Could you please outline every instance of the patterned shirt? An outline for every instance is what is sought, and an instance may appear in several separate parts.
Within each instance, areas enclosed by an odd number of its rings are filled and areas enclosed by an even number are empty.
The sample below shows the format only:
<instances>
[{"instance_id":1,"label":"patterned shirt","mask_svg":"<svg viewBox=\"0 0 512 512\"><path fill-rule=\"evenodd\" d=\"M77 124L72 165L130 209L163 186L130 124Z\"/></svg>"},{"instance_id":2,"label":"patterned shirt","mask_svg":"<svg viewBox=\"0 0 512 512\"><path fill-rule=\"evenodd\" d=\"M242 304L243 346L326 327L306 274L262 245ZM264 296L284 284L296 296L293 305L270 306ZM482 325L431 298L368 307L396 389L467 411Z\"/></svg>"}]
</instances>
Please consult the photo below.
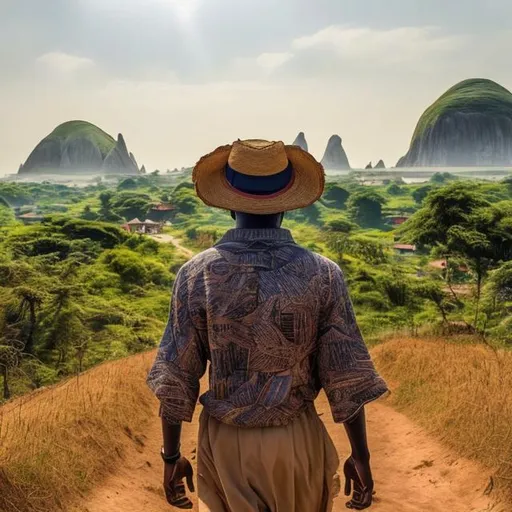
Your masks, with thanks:
<instances>
[{"instance_id":1,"label":"patterned shirt","mask_svg":"<svg viewBox=\"0 0 512 512\"><path fill-rule=\"evenodd\" d=\"M335 421L340 423L351 419L364 404L388 392L386 384L376 371L357 324L341 269L332 261L297 245L287 229L232 229L212 248L193 257L178 271L172 294L169 319L153 366L146 381L161 402L161 414L171 423L191 421L199 393L199 383L209 363L209 389L199 398L207 412L221 422L247 428L285 425L301 413L317 396L321 388L325 389Z\"/></svg>"}]
</instances>

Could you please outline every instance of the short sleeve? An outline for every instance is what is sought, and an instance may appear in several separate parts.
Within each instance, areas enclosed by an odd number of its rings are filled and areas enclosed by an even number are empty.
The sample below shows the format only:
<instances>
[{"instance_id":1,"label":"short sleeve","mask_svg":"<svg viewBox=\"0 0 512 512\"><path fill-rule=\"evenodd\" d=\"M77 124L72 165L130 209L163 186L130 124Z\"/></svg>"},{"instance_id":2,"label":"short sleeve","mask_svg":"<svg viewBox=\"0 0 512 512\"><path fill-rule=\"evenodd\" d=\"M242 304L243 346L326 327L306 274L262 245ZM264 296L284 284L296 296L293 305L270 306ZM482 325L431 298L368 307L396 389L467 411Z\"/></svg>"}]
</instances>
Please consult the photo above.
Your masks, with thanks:
<instances>
[{"instance_id":1,"label":"short sleeve","mask_svg":"<svg viewBox=\"0 0 512 512\"><path fill-rule=\"evenodd\" d=\"M200 380L206 370L208 354L206 334L201 327L202 321L195 318L199 313L197 309L197 297L190 297L195 292L186 268L182 267L177 275L172 294L168 321L160 343L156 358L147 378L147 383L161 403L160 414L170 423L175 424L183 421L191 422L200 390ZM190 303L196 304L191 313Z\"/></svg>"},{"instance_id":2,"label":"short sleeve","mask_svg":"<svg viewBox=\"0 0 512 512\"><path fill-rule=\"evenodd\" d=\"M321 318L319 328L319 335L318 374L321 384L327 395L334 421L338 423L344 423L354 417L364 404L376 399L389 392L387 385L380 375L376 371L367 347L361 335L341 269L335 264L331 262L328 268L330 284L330 293L324 313Z\"/></svg>"}]
</instances>

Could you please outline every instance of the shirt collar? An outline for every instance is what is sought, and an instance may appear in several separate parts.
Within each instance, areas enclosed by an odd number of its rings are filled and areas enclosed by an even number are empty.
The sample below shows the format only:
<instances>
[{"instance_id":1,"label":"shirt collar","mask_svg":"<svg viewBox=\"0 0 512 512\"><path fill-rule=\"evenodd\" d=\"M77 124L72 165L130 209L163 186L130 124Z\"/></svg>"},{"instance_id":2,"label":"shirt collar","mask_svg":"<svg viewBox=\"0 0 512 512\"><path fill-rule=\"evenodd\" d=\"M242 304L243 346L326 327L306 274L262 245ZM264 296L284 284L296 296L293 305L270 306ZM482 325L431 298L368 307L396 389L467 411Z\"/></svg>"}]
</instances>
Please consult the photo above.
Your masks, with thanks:
<instances>
[{"instance_id":1,"label":"shirt collar","mask_svg":"<svg viewBox=\"0 0 512 512\"><path fill-rule=\"evenodd\" d=\"M266 241L274 241L291 243L295 243L290 231L286 229L280 228L248 229L242 228L228 230L224 235L217 243L216 245L228 242L243 242Z\"/></svg>"}]
</instances>

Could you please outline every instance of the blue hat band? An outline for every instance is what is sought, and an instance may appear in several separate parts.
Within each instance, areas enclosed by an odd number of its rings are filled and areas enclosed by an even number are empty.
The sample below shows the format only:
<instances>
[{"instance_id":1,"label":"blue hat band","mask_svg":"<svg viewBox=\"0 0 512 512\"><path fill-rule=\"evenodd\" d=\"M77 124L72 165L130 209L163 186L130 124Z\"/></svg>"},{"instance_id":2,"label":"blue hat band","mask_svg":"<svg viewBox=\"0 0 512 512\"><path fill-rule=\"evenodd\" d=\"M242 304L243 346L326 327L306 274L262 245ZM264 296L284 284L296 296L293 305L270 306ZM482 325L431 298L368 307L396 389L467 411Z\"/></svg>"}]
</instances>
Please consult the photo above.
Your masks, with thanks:
<instances>
[{"instance_id":1,"label":"blue hat band","mask_svg":"<svg viewBox=\"0 0 512 512\"><path fill-rule=\"evenodd\" d=\"M243 174L231 168L227 163L225 171L227 181L236 189L244 193L256 195L271 195L286 189L293 179L293 169L292 164L288 161L288 166L282 171L273 175L263 176L258 176Z\"/></svg>"}]
</instances>

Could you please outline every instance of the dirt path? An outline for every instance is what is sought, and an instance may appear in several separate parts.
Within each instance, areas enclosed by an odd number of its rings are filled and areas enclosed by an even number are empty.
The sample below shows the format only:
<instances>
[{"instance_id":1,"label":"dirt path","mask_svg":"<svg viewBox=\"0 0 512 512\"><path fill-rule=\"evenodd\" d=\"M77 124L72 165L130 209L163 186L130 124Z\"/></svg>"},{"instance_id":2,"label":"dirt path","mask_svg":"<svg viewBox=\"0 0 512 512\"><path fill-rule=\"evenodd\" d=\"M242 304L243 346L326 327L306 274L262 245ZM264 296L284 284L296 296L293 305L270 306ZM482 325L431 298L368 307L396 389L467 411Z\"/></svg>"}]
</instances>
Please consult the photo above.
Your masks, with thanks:
<instances>
[{"instance_id":1,"label":"dirt path","mask_svg":"<svg viewBox=\"0 0 512 512\"><path fill-rule=\"evenodd\" d=\"M483 493L489 481L489 472L449 452L401 413L397 412L383 402L373 402L367 407L368 431L376 489L375 503L370 510L377 512L507 512L507 508L492 503ZM174 510L164 502L161 486L161 475L162 465L159 453L161 443L159 419L155 418L147 432L144 446L130 454L123 469L111 477L91 495L89 500L78 509L82 512L162 512ZM337 447L342 462L348 453L348 443L342 426L333 424L325 396L321 395L317 402L317 408ZM193 423L185 426L182 442L183 453L195 464L195 449L198 417L200 410L199 406ZM346 498L342 495L335 500L334 512L346 511L344 503Z\"/></svg>"},{"instance_id":2,"label":"dirt path","mask_svg":"<svg viewBox=\"0 0 512 512\"><path fill-rule=\"evenodd\" d=\"M194 256L194 252L180 244L177 238L171 235L167 234L160 234L158 235L151 235L150 237L157 241L161 243L170 243L173 245L187 257L190 258Z\"/></svg>"}]
</instances>

